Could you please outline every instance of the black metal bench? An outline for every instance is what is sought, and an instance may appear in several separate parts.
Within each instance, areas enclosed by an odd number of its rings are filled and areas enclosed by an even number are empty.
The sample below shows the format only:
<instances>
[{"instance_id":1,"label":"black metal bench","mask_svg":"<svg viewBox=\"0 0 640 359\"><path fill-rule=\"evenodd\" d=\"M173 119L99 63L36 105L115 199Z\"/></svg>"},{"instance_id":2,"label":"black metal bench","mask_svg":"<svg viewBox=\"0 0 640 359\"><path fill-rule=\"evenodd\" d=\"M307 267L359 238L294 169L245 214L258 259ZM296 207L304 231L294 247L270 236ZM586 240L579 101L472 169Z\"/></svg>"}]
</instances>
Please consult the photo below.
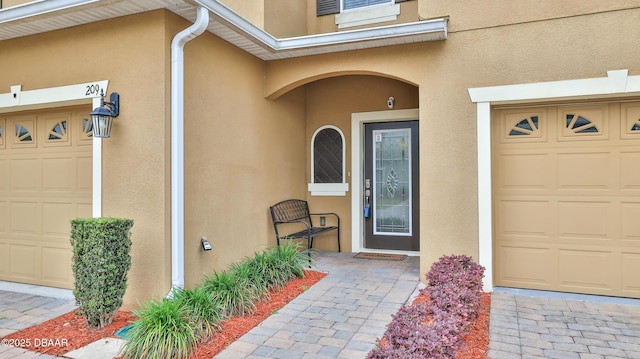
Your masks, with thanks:
<instances>
[{"instance_id":1,"label":"black metal bench","mask_svg":"<svg viewBox=\"0 0 640 359\"><path fill-rule=\"evenodd\" d=\"M320 235L337 229L337 238L338 250L340 253L340 217L335 213L310 213L307 201L296 199L288 199L280 202L270 207L271 215L275 231L278 247L280 244L280 240L284 238L291 238L296 239L303 238L307 239L308 248L309 252L312 248L313 238ZM320 216L323 215L331 215L336 217L337 221L337 226L327 226L313 227L312 216ZM301 224L305 227L298 231L284 235L280 235L279 226L284 225L289 225L292 224Z\"/></svg>"}]
</instances>

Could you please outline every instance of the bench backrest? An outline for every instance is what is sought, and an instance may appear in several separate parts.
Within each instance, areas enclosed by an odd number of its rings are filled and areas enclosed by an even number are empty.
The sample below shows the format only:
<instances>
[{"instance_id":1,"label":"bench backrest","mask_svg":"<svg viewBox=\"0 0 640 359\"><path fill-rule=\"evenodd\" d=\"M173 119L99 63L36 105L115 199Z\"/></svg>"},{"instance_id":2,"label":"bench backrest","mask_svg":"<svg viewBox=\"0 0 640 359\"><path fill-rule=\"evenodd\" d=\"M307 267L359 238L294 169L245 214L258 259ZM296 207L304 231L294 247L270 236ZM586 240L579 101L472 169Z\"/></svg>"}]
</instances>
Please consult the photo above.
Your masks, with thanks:
<instances>
[{"instance_id":1,"label":"bench backrest","mask_svg":"<svg viewBox=\"0 0 640 359\"><path fill-rule=\"evenodd\" d=\"M309 209L307 201L295 199L288 199L280 202L270 207L271 214L274 224L279 223L286 223L297 220L308 220L311 226L310 219Z\"/></svg>"}]
</instances>

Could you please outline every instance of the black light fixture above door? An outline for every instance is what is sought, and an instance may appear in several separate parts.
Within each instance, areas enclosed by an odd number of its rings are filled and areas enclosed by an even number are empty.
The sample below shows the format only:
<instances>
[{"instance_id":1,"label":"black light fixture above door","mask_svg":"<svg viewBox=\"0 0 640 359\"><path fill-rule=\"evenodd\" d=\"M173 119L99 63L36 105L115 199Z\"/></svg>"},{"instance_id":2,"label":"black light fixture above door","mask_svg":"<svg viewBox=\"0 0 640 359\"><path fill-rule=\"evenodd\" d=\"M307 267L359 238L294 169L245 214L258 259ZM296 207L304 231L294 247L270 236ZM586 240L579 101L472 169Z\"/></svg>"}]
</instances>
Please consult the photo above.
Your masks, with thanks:
<instances>
[{"instance_id":1,"label":"black light fixture above door","mask_svg":"<svg viewBox=\"0 0 640 359\"><path fill-rule=\"evenodd\" d=\"M113 122L113 119L119 115L119 94L115 92L111 93L109 102L104 102L104 91L101 91L101 97L100 106L94 109L90 114L93 127L93 138L109 138Z\"/></svg>"}]
</instances>

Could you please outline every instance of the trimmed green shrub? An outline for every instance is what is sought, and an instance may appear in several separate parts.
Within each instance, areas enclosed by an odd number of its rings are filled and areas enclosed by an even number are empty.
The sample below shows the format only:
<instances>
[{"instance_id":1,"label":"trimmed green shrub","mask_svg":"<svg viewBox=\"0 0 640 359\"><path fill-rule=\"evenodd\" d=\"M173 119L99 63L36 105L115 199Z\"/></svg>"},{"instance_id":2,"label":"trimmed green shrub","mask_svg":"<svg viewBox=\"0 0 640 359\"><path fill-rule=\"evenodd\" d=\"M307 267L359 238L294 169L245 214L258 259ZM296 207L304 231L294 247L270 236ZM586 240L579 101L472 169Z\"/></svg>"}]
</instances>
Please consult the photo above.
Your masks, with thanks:
<instances>
[{"instance_id":1,"label":"trimmed green shrub","mask_svg":"<svg viewBox=\"0 0 640 359\"><path fill-rule=\"evenodd\" d=\"M73 249L73 260L72 269L74 277L74 295L82 315L89 326L101 328L111 323L116 312L121 307L123 297L127 287L127 274L131 266L130 247L131 249L130 230L133 225L133 220L116 218L85 218L71 220L71 242Z\"/></svg>"},{"instance_id":2,"label":"trimmed green shrub","mask_svg":"<svg viewBox=\"0 0 640 359\"><path fill-rule=\"evenodd\" d=\"M247 262L252 272L252 281L259 283L258 287L263 287L267 289L267 291L276 288L280 288L288 282L290 278L290 274L282 270L282 266L281 259L279 258L277 249L272 248L259 253L255 253L254 257Z\"/></svg>"},{"instance_id":3,"label":"trimmed green shrub","mask_svg":"<svg viewBox=\"0 0 640 359\"><path fill-rule=\"evenodd\" d=\"M314 263L310 257L308 250L300 251L301 243L291 242L290 243L283 245L277 247L278 255L282 264L282 270L290 274L289 280L295 276L300 278L304 277L304 270L305 266L311 267Z\"/></svg>"},{"instance_id":4,"label":"trimmed green shrub","mask_svg":"<svg viewBox=\"0 0 640 359\"><path fill-rule=\"evenodd\" d=\"M134 312L139 318L131 327L124 347L123 358L128 359L148 358L153 359L175 359L188 358L193 352L198 339L197 329L194 325L192 313L178 300L165 299L160 301L150 301L142 310Z\"/></svg>"},{"instance_id":5,"label":"trimmed green shrub","mask_svg":"<svg viewBox=\"0 0 640 359\"><path fill-rule=\"evenodd\" d=\"M216 300L213 296L208 293L201 287L197 287L193 289L177 289L173 294L173 300L178 302L189 314L191 318L192 326L196 331L197 336L203 340L211 336L214 332L220 328L219 324L225 317L225 313L224 309Z\"/></svg>"},{"instance_id":6,"label":"trimmed green shrub","mask_svg":"<svg viewBox=\"0 0 640 359\"><path fill-rule=\"evenodd\" d=\"M260 299L260 294L255 285L246 278L241 277L232 271L223 271L219 272L214 272L213 275L205 277L202 286L205 291L211 294L224 310L227 316L242 316L249 314L255 310L255 306L254 302Z\"/></svg>"}]
</instances>

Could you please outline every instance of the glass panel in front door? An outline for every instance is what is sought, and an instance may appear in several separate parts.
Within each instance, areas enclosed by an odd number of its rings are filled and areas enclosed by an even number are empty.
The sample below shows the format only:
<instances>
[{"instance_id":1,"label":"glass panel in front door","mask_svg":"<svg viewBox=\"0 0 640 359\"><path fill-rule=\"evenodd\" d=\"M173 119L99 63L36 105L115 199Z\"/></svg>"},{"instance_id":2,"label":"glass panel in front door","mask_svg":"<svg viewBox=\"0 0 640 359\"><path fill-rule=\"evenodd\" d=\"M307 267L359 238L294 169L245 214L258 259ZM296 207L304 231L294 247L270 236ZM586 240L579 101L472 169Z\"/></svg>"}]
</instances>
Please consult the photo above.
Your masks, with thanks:
<instances>
[{"instance_id":1,"label":"glass panel in front door","mask_svg":"<svg viewBox=\"0 0 640 359\"><path fill-rule=\"evenodd\" d=\"M373 152L373 197L374 235L412 236L412 225L411 208L412 204L411 197L411 129L405 128L403 129L374 130L372 136L374 141Z\"/></svg>"}]
</instances>

